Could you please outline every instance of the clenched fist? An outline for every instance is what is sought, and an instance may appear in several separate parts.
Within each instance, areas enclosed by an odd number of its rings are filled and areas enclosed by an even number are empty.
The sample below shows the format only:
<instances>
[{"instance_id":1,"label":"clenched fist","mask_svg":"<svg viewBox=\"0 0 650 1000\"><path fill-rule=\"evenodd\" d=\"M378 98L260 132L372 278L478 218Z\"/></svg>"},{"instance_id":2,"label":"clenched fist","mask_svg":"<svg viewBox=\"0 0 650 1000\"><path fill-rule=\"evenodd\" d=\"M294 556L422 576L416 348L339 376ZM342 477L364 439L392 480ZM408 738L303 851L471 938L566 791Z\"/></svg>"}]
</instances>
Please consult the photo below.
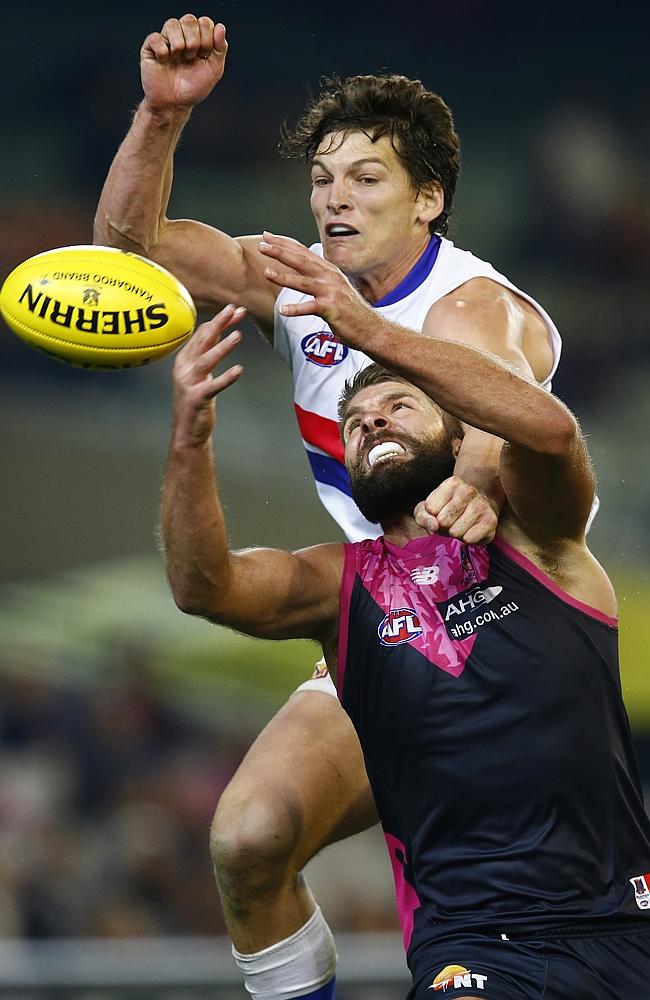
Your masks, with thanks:
<instances>
[{"instance_id":1,"label":"clenched fist","mask_svg":"<svg viewBox=\"0 0 650 1000\"><path fill-rule=\"evenodd\" d=\"M146 38L141 50L141 75L146 103L151 111L159 113L182 109L189 109L206 98L223 75L227 50L225 26L206 16L197 17L192 14L185 14L179 19L170 19L165 22L161 31L151 34Z\"/></svg>"}]
</instances>

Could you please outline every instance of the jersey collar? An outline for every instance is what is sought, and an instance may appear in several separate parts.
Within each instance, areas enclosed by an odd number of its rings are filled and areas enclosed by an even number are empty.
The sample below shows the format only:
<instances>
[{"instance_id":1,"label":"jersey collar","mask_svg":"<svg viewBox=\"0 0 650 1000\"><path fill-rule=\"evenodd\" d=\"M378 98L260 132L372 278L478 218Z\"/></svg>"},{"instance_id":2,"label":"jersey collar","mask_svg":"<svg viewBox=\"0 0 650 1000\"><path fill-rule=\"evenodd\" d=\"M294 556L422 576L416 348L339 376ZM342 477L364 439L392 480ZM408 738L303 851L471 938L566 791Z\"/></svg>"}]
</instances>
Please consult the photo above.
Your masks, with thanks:
<instances>
[{"instance_id":1,"label":"jersey collar","mask_svg":"<svg viewBox=\"0 0 650 1000\"><path fill-rule=\"evenodd\" d=\"M435 234L430 240L426 248L414 266L396 287L372 305L376 308L391 305L406 297L418 288L428 276L433 268L441 245L441 238Z\"/></svg>"}]
</instances>

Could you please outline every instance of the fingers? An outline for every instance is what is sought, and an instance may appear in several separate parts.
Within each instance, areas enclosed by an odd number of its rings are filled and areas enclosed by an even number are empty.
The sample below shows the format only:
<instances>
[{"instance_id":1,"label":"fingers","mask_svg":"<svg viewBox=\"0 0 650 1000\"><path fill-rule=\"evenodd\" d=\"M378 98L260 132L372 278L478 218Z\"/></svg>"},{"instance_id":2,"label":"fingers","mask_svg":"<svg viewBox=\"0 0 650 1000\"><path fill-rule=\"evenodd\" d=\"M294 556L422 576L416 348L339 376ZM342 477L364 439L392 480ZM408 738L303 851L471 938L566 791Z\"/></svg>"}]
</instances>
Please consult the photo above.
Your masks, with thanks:
<instances>
[{"instance_id":1,"label":"fingers","mask_svg":"<svg viewBox=\"0 0 650 1000\"><path fill-rule=\"evenodd\" d=\"M284 304L280 306L279 311L282 315L287 317L308 316L320 316L324 319L323 310L319 309L315 298L309 298L302 302L296 303ZM275 281L270 276L268 280Z\"/></svg>"},{"instance_id":2,"label":"fingers","mask_svg":"<svg viewBox=\"0 0 650 1000\"><path fill-rule=\"evenodd\" d=\"M161 33L168 43L171 56L178 56L183 55L190 60L196 56L201 45L201 34L197 18L191 14L186 14L180 19L171 18L165 22Z\"/></svg>"},{"instance_id":3,"label":"fingers","mask_svg":"<svg viewBox=\"0 0 650 1000\"><path fill-rule=\"evenodd\" d=\"M447 529L449 535L470 544L488 543L494 536L497 525L497 516L485 498L480 494L470 501L458 517L455 517ZM446 520L445 515L441 512L443 524Z\"/></svg>"},{"instance_id":4,"label":"fingers","mask_svg":"<svg viewBox=\"0 0 650 1000\"><path fill-rule=\"evenodd\" d=\"M145 41L142 51L145 56L150 52L160 61L166 61L170 59L174 61L185 60L190 61L198 57L206 59L214 55L224 59L228 46L226 40L226 29L222 23L215 24L211 18L206 16L197 17L192 14L185 14L180 19L170 18L164 24L160 32L149 35Z\"/></svg>"},{"instance_id":5,"label":"fingers","mask_svg":"<svg viewBox=\"0 0 650 1000\"><path fill-rule=\"evenodd\" d=\"M157 32L149 35L144 42L141 51L141 56L145 59L149 59L152 57L159 62L165 62L169 57L170 52L167 40L162 34Z\"/></svg>"},{"instance_id":6,"label":"fingers","mask_svg":"<svg viewBox=\"0 0 650 1000\"><path fill-rule=\"evenodd\" d=\"M414 515L418 524L430 532L443 531L449 535L470 544L486 543L492 540L496 531L498 520L497 515L489 501L480 491L455 475L446 480L415 508Z\"/></svg>"},{"instance_id":7,"label":"fingers","mask_svg":"<svg viewBox=\"0 0 650 1000\"><path fill-rule=\"evenodd\" d=\"M289 287L296 291L302 292L306 294L314 294L317 283L313 277L300 274L295 271L288 271L268 266L264 270L264 276L273 283L281 287Z\"/></svg>"},{"instance_id":8,"label":"fingers","mask_svg":"<svg viewBox=\"0 0 650 1000\"><path fill-rule=\"evenodd\" d=\"M417 505L414 511L414 516L417 523L431 534L436 533L440 530L439 522L435 516L426 509L425 501L421 501Z\"/></svg>"},{"instance_id":9,"label":"fingers","mask_svg":"<svg viewBox=\"0 0 650 1000\"><path fill-rule=\"evenodd\" d=\"M241 343L242 335L238 329L223 337L227 328L242 320L246 312L245 308L228 305L209 321L200 325L185 346L178 353L175 366L175 377L186 384L209 383L204 386L206 398L210 398L237 379L244 369L239 365L217 376L212 376L213 369L223 361Z\"/></svg>"},{"instance_id":10,"label":"fingers","mask_svg":"<svg viewBox=\"0 0 650 1000\"><path fill-rule=\"evenodd\" d=\"M289 237L279 236L264 230L262 238L258 245L260 253L292 269L289 271L271 264L264 269L264 275L267 280L281 288L286 287L313 297L304 302L281 305L280 310L281 314L288 317L315 315L322 315L322 309L328 305L324 302L320 308L316 298L327 292L326 280L329 264L298 241Z\"/></svg>"},{"instance_id":11,"label":"fingers","mask_svg":"<svg viewBox=\"0 0 650 1000\"><path fill-rule=\"evenodd\" d=\"M279 237L265 231L259 245L260 252L266 256L271 257L305 275L315 276L323 272L328 266L325 261L302 244L295 240L285 237Z\"/></svg>"},{"instance_id":12,"label":"fingers","mask_svg":"<svg viewBox=\"0 0 650 1000\"><path fill-rule=\"evenodd\" d=\"M220 374L209 379L209 386L205 394L206 399L214 398L218 394L238 380L244 370L242 365L238 364L233 366Z\"/></svg>"}]
</instances>

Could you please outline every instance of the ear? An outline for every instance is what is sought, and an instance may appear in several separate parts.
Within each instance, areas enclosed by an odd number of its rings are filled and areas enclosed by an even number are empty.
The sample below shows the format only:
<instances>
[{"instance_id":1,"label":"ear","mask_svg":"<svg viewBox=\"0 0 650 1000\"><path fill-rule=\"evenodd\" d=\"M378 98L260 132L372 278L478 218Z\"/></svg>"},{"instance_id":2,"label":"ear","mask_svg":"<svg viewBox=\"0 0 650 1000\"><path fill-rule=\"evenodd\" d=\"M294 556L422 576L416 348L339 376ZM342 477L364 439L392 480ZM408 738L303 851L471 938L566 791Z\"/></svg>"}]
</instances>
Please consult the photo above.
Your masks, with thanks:
<instances>
[{"instance_id":1,"label":"ear","mask_svg":"<svg viewBox=\"0 0 650 1000\"><path fill-rule=\"evenodd\" d=\"M452 454L455 461L457 459L460 449L462 445L462 438L454 437L451 441Z\"/></svg>"},{"instance_id":2,"label":"ear","mask_svg":"<svg viewBox=\"0 0 650 1000\"><path fill-rule=\"evenodd\" d=\"M432 181L431 183L420 188L416 197L415 203L418 221L427 225L438 217L444 209L444 193L441 185L436 181Z\"/></svg>"}]
</instances>

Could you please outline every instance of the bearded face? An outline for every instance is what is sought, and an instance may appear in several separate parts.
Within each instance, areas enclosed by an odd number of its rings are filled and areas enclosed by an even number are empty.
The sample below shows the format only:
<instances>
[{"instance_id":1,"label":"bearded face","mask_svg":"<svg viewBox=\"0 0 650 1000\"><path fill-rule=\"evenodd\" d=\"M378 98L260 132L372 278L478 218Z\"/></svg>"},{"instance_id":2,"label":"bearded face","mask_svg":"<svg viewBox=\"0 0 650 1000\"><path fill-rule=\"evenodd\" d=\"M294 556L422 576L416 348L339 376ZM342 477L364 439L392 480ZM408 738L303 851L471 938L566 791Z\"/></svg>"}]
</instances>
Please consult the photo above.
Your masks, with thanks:
<instances>
[{"instance_id":1,"label":"bearded face","mask_svg":"<svg viewBox=\"0 0 650 1000\"><path fill-rule=\"evenodd\" d=\"M368 521L384 525L399 517L412 515L415 506L442 482L453 474L455 462L448 434L443 430L420 439L401 433L383 430L368 436L360 453L348 469L352 495L360 511Z\"/></svg>"}]
</instances>

